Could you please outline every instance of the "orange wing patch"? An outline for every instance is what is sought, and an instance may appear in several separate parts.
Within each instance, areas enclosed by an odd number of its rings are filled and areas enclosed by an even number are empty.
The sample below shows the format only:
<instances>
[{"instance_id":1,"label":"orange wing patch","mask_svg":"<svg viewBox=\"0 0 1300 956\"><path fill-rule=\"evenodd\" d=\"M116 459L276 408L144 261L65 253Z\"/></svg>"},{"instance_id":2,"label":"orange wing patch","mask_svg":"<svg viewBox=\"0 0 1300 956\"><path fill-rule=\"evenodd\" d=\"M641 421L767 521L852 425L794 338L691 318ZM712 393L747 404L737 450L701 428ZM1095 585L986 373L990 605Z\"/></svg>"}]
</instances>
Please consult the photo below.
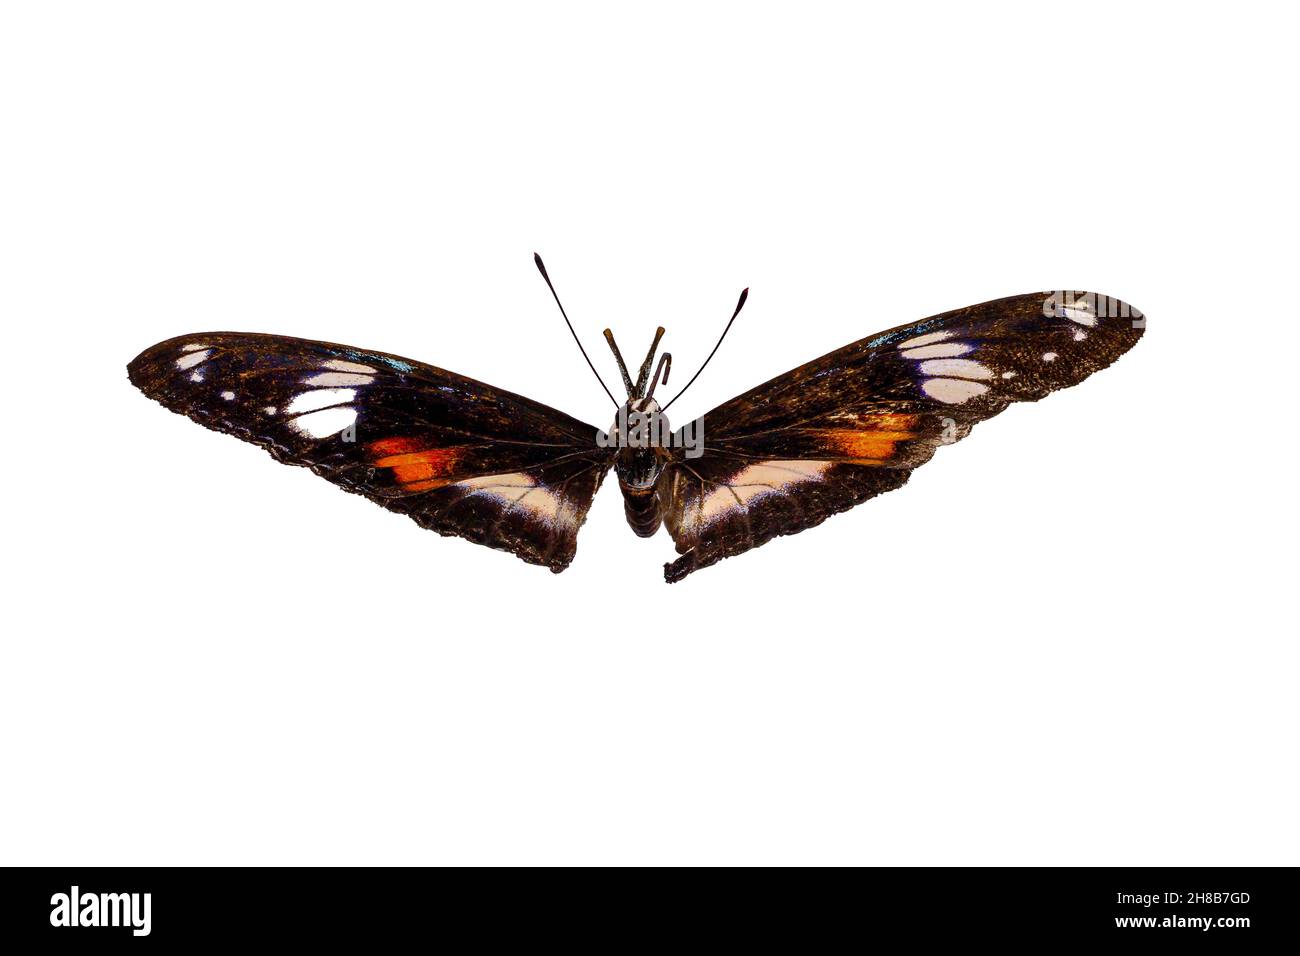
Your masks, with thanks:
<instances>
[{"instance_id":1,"label":"orange wing patch","mask_svg":"<svg viewBox=\"0 0 1300 956\"><path fill-rule=\"evenodd\" d=\"M370 444L369 450L377 467L392 469L395 480L407 491L424 491L443 486L453 481L454 470L464 450L459 446L425 448L421 439L409 437L392 437L378 440Z\"/></svg>"},{"instance_id":2,"label":"orange wing patch","mask_svg":"<svg viewBox=\"0 0 1300 956\"><path fill-rule=\"evenodd\" d=\"M863 416L861 427L823 430L820 434L829 449L854 461L865 462L880 462L888 460L896 454L896 442L917 438L918 434L911 430L917 424L918 416L890 413Z\"/></svg>"}]
</instances>

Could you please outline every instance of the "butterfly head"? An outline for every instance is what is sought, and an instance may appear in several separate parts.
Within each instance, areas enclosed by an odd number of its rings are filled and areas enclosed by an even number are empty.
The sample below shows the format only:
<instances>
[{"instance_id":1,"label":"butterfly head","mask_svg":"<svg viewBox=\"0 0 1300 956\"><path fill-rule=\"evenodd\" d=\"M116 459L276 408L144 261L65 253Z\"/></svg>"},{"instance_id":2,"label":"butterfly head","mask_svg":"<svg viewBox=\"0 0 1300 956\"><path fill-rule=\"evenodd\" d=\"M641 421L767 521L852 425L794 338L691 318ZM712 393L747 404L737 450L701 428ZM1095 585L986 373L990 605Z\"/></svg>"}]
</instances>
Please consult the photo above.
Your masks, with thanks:
<instances>
[{"instance_id":1,"label":"butterfly head","mask_svg":"<svg viewBox=\"0 0 1300 956\"><path fill-rule=\"evenodd\" d=\"M616 461L620 476L628 483L637 486L653 483L662 467L663 450L672 446L672 432L670 424L657 401L651 397L632 398L620 407L608 436L607 444L619 449Z\"/></svg>"}]
</instances>

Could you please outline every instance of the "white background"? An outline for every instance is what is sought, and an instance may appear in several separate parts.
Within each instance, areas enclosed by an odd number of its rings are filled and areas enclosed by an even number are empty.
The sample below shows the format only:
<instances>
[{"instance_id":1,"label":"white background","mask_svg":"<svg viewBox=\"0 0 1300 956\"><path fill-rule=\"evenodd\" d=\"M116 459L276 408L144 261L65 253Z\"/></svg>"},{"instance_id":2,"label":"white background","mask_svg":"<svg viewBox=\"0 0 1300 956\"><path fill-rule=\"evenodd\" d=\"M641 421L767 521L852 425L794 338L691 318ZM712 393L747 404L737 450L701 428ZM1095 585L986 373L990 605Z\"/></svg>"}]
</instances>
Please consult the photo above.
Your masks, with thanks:
<instances>
[{"instance_id":1,"label":"white background","mask_svg":"<svg viewBox=\"0 0 1300 956\"><path fill-rule=\"evenodd\" d=\"M6 372L4 630L0 652L0 861L30 864L446 863L1295 864L1298 860L1294 579L1297 218L1294 25L1280 7L1121 4L669 4L13 3L0 19L0 288ZM634 538L610 482L596 500L571 569L560 575L436 534L150 403L126 382L125 363L148 344L186 331L273 331L402 353L527 394L604 428L611 414L530 262L541 251L580 331L611 386L616 376L598 333L608 323L637 358L661 322L682 384L711 347L743 285L751 301L711 368L673 412L680 422L761 381L868 333L990 298L1045 288L1095 289L1128 300L1148 314L1148 335L1114 367L1045 403L1012 409L918 472L906 487L809 531L665 586L671 540Z\"/></svg>"}]
</instances>

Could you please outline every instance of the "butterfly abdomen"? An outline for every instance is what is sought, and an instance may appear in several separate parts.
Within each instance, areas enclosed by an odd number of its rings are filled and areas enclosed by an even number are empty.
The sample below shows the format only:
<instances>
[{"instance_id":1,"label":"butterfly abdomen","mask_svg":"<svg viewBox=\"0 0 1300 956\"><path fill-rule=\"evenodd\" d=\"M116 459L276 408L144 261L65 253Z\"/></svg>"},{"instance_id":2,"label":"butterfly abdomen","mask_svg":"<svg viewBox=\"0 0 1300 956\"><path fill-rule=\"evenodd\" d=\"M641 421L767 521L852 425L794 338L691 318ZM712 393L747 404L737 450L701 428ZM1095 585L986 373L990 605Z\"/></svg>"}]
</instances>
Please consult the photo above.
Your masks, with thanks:
<instances>
[{"instance_id":1,"label":"butterfly abdomen","mask_svg":"<svg viewBox=\"0 0 1300 956\"><path fill-rule=\"evenodd\" d=\"M623 493L625 504L625 515L630 526L639 537L651 537L657 532L662 522L662 515L658 496L654 487L643 489L632 488L620 482L620 487Z\"/></svg>"}]
</instances>

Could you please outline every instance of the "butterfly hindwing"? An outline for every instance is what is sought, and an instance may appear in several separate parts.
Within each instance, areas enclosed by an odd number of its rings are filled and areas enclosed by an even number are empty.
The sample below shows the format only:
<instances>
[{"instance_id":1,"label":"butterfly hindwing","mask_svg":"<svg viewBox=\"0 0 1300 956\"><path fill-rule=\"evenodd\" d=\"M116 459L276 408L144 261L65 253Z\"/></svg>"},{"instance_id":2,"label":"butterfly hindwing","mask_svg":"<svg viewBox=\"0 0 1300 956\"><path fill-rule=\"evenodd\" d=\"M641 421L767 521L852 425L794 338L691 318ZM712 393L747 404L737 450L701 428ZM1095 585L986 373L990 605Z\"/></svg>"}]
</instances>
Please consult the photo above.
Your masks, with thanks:
<instances>
[{"instance_id":1,"label":"butterfly hindwing","mask_svg":"<svg viewBox=\"0 0 1300 956\"><path fill-rule=\"evenodd\" d=\"M270 335L222 332L182 336L151 347L128 365L130 380L148 396L210 428L259 444L284 463L309 467L320 476L396 512L407 514L423 527L510 552L526 561L563 571L575 555L577 534L611 459L594 445L595 428L539 403L414 360L327 343Z\"/></svg>"},{"instance_id":2,"label":"butterfly hindwing","mask_svg":"<svg viewBox=\"0 0 1300 956\"><path fill-rule=\"evenodd\" d=\"M749 459L707 452L701 459L672 466L661 478L660 500L666 526L682 556L665 567L665 579L672 583L703 567L761 545L775 537L804 530L871 497L901 486L911 474L908 470L872 468L838 461L782 459Z\"/></svg>"},{"instance_id":3,"label":"butterfly hindwing","mask_svg":"<svg viewBox=\"0 0 1300 956\"><path fill-rule=\"evenodd\" d=\"M692 426L704 439L703 457L690 461L678 453L660 480L660 498L666 524L682 557L664 568L670 582L783 534L796 533L873 496L903 485L913 469L929 460L939 446L965 438L975 423L994 416L1014 402L1035 401L1108 365L1136 343L1146 324L1140 313L1120 301L1092 294L1042 292L1002 299L940 315L860 340L778 377L716 408Z\"/></svg>"}]
</instances>

